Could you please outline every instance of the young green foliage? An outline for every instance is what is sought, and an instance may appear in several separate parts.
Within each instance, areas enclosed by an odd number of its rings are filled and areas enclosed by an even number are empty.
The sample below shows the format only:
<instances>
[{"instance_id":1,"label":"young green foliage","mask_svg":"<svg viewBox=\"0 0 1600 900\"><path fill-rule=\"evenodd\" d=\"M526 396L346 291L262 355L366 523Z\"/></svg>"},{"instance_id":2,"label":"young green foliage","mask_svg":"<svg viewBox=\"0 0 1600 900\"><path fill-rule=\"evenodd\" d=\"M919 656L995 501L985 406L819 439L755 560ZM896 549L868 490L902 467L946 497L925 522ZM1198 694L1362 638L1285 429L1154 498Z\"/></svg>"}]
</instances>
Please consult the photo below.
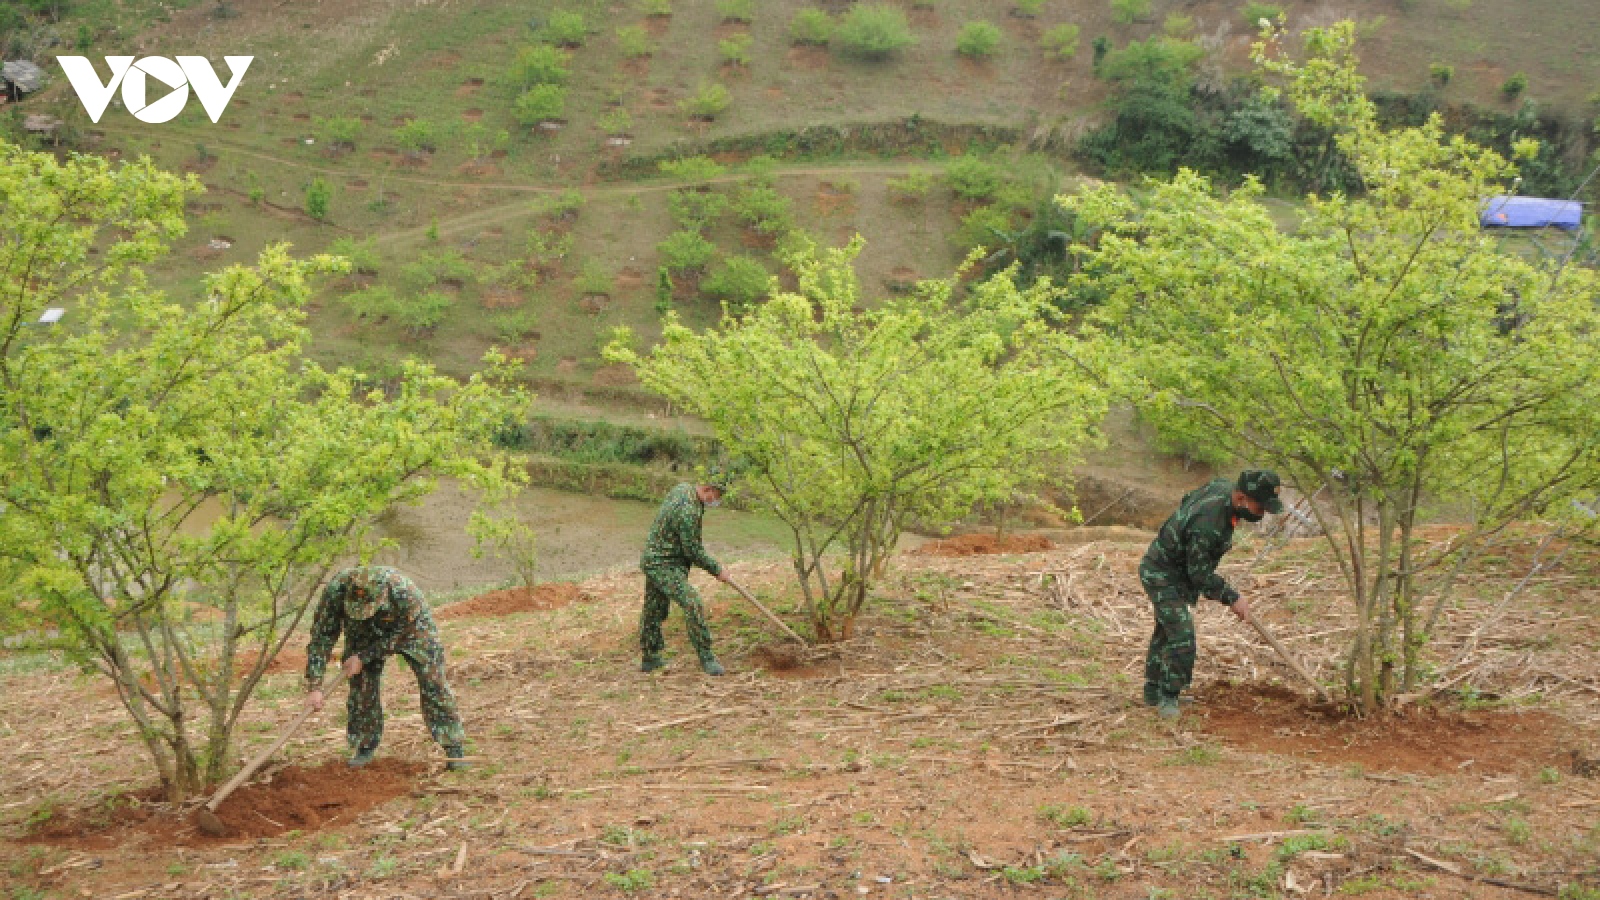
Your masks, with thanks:
<instances>
[{"instance_id":1,"label":"young green foliage","mask_svg":"<svg viewBox=\"0 0 1600 900\"><path fill-rule=\"evenodd\" d=\"M709 422L730 453L747 465L740 488L790 526L793 560L814 632L822 640L845 639L908 520L930 525L954 521L981 502L1002 499L1078 454L1105 408L1105 394L1078 366L1099 349L1054 327L1053 290L1046 282L1022 292L1006 272L979 283L959 298L955 278L922 284L913 296L892 299L865 311L853 264L862 246L859 238L848 247L821 252L805 247L786 260L799 277L799 292L779 291L738 319L725 319L719 328L698 335L668 316L661 342L645 357L619 345L607 349L608 358L634 365L644 384Z\"/></svg>"},{"instance_id":2,"label":"young green foliage","mask_svg":"<svg viewBox=\"0 0 1600 900\"><path fill-rule=\"evenodd\" d=\"M1190 446L1275 468L1303 494L1320 498L1309 513L1319 521L1357 615L1343 675L1351 701L1367 711L1416 686L1424 671L1423 649L1447 599L1452 574L1483 540L1515 519L1571 514L1570 498L1591 497L1600 486L1600 389L1591 374L1600 361L1595 272L1519 257L1482 232L1476 219L1483 199L1501 192L1515 168L1497 153L1446 133L1437 116L1422 126L1382 130L1357 70L1349 22L1306 32L1307 61L1258 52L1258 64L1285 79L1285 93L1303 117L1338 132L1338 146L1358 170L1367 190L1359 196L1313 197L1296 232L1280 232L1260 203L1257 181L1225 196L1191 171L1154 186L1139 207L1112 188L1085 191L1065 201L1089 223L1108 226L1077 285L1107 299L1095 321L1121 338L1130 356L1126 389L1165 433ZM1425 503L1449 503L1474 526L1440 551L1430 551L1416 530Z\"/></svg>"}]
</instances>

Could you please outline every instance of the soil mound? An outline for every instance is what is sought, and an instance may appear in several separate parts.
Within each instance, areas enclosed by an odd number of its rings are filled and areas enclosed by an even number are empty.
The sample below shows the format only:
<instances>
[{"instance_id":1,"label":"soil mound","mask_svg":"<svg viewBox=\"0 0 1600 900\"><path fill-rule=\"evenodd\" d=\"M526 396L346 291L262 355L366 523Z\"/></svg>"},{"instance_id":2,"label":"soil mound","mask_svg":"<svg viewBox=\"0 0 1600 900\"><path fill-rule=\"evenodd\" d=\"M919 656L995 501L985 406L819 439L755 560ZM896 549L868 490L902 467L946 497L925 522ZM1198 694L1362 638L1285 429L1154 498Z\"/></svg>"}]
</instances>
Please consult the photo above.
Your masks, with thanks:
<instances>
[{"instance_id":1,"label":"soil mound","mask_svg":"<svg viewBox=\"0 0 1600 900\"><path fill-rule=\"evenodd\" d=\"M362 813L409 791L426 766L419 762L380 758L362 769L351 769L338 759L310 768L290 766L273 773L267 780L245 785L227 798L215 812L228 831L224 837L208 837L187 817L176 817L160 801L159 787L123 796L114 804L55 816L27 838L26 842L89 848L107 848L139 836L148 836L164 844L197 845L275 836L291 830L310 831L330 826L350 824Z\"/></svg>"},{"instance_id":2,"label":"soil mound","mask_svg":"<svg viewBox=\"0 0 1600 900\"><path fill-rule=\"evenodd\" d=\"M1360 719L1322 705L1282 687L1220 683L1198 692L1195 710L1205 729L1231 743L1259 751L1289 755L1331 764L1357 764L1370 770L1430 774L1470 772L1479 774L1506 773L1560 765L1569 758L1565 741L1568 729L1560 719L1540 712L1462 711L1416 706L1393 713Z\"/></svg>"},{"instance_id":3,"label":"soil mound","mask_svg":"<svg viewBox=\"0 0 1600 900\"><path fill-rule=\"evenodd\" d=\"M769 673L781 679L804 679L820 677L830 673L817 666L809 665L802 650L793 643L761 645L752 655L752 660Z\"/></svg>"},{"instance_id":4,"label":"soil mound","mask_svg":"<svg viewBox=\"0 0 1600 900\"><path fill-rule=\"evenodd\" d=\"M974 533L926 543L913 552L922 555L945 557L963 557L992 554L1009 554L1037 552L1051 550L1055 546L1048 537L1034 534L1018 534L998 536L990 533Z\"/></svg>"},{"instance_id":5,"label":"soil mound","mask_svg":"<svg viewBox=\"0 0 1600 900\"><path fill-rule=\"evenodd\" d=\"M443 620L467 617L489 617L558 609L583 600L585 596L576 583L567 582L553 582L538 585L533 588L520 587L498 590L441 608L435 612L435 618Z\"/></svg>"}]
</instances>

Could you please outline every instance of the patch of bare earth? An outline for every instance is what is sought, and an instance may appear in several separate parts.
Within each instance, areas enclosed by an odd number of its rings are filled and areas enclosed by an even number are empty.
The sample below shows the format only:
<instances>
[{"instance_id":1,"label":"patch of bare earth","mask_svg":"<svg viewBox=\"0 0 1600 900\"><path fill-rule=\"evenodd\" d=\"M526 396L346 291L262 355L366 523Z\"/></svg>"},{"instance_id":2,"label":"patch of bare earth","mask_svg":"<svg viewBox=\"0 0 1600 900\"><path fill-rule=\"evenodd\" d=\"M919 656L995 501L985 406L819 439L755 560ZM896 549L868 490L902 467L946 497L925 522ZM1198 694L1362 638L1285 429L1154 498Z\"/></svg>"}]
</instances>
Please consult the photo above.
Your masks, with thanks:
<instances>
[{"instance_id":1,"label":"patch of bare earth","mask_svg":"<svg viewBox=\"0 0 1600 900\"><path fill-rule=\"evenodd\" d=\"M708 575L694 574L727 676L703 676L676 613L666 622L667 668L641 674L636 626L644 585L638 571L619 571L560 589L587 602L531 602L505 591L439 609L442 636L478 769L439 776L439 756L417 714L416 685L404 666L391 665L383 689L389 718L380 755L397 778L363 811L334 802L347 783L343 726L335 708L314 719L273 765L289 765L246 789L285 792L278 800L242 793L221 810L255 815L228 844L200 841L185 810L149 804L147 820L123 822L115 806L151 784L137 736L97 680L60 666L4 676L0 720L12 728L0 784L0 861L17 886L52 896L223 897L606 897L649 877L643 897L937 898L1362 897L1519 898L1592 884L1600 754L1600 587L1593 551L1577 546L1480 632L1474 632L1523 572L1475 567L1425 649L1450 690L1421 695L1389 716L1355 719L1315 705L1270 650L1214 603L1196 608L1198 704L1173 724L1157 719L1138 696L1151 618L1135 569L1149 536L1102 529L1103 538L1025 553L899 556L847 642L800 647ZM1258 614L1325 683L1334 684L1353 617L1316 542L1296 541L1266 554L1257 536L1242 532L1223 572L1251 598ZM242 716L240 755L255 751L299 712L299 672L274 673ZM787 562L733 562L729 572L804 634L810 634ZM22 844L30 819L67 841ZM312 771L328 777L297 793L289 780ZM721 521L708 516L705 535L717 551ZM86 830L75 823L108 818L119 825ZM1508 547L1503 560L1532 558Z\"/></svg>"},{"instance_id":2,"label":"patch of bare earth","mask_svg":"<svg viewBox=\"0 0 1600 900\"><path fill-rule=\"evenodd\" d=\"M553 610L584 600L584 595L578 585L568 582L538 584L531 588L521 586L494 591L443 607L434 613L436 619L447 620L473 616L504 616L528 612Z\"/></svg>"}]
</instances>

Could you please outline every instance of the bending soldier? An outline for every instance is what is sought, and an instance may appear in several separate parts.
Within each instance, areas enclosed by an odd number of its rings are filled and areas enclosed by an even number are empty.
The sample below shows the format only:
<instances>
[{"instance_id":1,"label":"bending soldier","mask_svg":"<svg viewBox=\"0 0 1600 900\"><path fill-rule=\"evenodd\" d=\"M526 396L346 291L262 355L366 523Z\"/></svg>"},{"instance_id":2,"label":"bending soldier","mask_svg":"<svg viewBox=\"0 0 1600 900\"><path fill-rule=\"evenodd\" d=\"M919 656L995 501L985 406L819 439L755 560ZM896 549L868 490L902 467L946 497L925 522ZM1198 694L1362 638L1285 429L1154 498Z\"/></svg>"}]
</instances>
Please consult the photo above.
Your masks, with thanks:
<instances>
[{"instance_id":1,"label":"bending soldier","mask_svg":"<svg viewBox=\"0 0 1600 900\"><path fill-rule=\"evenodd\" d=\"M1150 545L1139 566L1140 581L1153 605L1155 626L1146 657L1144 703L1156 707L1161 718L1178 718L1181 694L1190 684L1197 650L1190 607L1203 595L1224 604L1243 621L1249 616L1249 603L1215 571L1223 555L1231 548L1234 528L1238 521L1259 522L1265 513L1281 514L1283 507L1277 495L1280 478L1270 470L1245 470L1234 483L1220 477L1187 494Z\"/></svg>"},{"instance_id":2,"label":"bending soldier","mask_svg":"<svg viewBox=\"0 0 1600 900\"><path fill-rule=\"evenodd\" d=\"M342 667L349 680L347 738L353 754L347 765L360 768L372 760L383 734L384 715L381 700L381 679L387 657L399 653L415 673L421 695L422 714L434 740L444 748L451 771L467 768L463 746L465 737L455 698L446 680L444 651L438 632L420 589L408 578L390 567L370 566L345 569L335 574L321 595L312 622L305 677L308 689L307 706L320 711L325 701L321 686L330 653L342 630L345 637Z\"/></svg>"},{"instance_id":3,"label":"bending soldier","mask_svg":"<svg viewBox=\"0 0 1600 900\"><path fill-rule=\"evenodd\" d=\"M640 619L641 671L650 672L666 665L662 656L664 645L661 627L674 602L682 609L690 641L706 674L720 677L725 672L712 650L712 638L699 597L688 581L689 568L697 565L724 583L728 581L720 566L705 550L701 540L702 520L705 508L718 506L727 486L726 479L704 484L681 483L671 490L659 510L650 530L641 560L641 568L645 575L645 597Z\"/></svg>"}]
</instances>

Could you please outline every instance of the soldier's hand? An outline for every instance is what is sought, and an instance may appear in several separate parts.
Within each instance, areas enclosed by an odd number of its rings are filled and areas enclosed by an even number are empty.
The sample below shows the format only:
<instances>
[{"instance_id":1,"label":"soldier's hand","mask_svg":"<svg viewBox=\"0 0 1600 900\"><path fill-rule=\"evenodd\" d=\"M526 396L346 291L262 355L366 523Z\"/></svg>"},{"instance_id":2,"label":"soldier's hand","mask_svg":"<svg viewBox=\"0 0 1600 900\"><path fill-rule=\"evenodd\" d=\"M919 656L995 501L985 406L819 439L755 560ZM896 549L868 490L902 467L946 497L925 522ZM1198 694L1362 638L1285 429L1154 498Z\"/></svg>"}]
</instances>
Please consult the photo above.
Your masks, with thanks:
<instances>
[{"instance_id":1,"label":"soldier's hand","mask_svg":"<svg viewBox=\"0 0 1600 900\"><path fill-rule=\"evenodd\" d=\"M716 576L717 580L725 584L732 585L731 577L724 572L719 574Z\"/></svg>"},{"instance_id":2,"label":"soldier's hand","mask_svg":"<svg viewBox=\"0 0 1600 900\"><path fill-rule=\"evenodd\" d=\"M317 689L309 692L306 697L305 704L307 708L314 712L320 712L324 705L325 701L323 690Z\"/></svg>"},{"instance_id":3,"label":"soldier's hand","mask_svg":"<svg viewBox=\"0 0 1600 900\"><path fill-rule=\"evenodd\" d=\"M352 656L345 660L342 666L344 672L347 678L353 678L360 674L362 670L362 662L359 656Z\"/></svg>"},{"instance_id":4,"label":"soldier's hand","mask_svg":"<svg viewBox=\"0 0 1600 900\"><path fill-rule=\"evenodd\" d=\"M1237 600L1229 607L1231 612L1242 622L1248 622L1250 615L1250 607L1247 599L1242 597Z\"/></svg>"}]
</instances>

